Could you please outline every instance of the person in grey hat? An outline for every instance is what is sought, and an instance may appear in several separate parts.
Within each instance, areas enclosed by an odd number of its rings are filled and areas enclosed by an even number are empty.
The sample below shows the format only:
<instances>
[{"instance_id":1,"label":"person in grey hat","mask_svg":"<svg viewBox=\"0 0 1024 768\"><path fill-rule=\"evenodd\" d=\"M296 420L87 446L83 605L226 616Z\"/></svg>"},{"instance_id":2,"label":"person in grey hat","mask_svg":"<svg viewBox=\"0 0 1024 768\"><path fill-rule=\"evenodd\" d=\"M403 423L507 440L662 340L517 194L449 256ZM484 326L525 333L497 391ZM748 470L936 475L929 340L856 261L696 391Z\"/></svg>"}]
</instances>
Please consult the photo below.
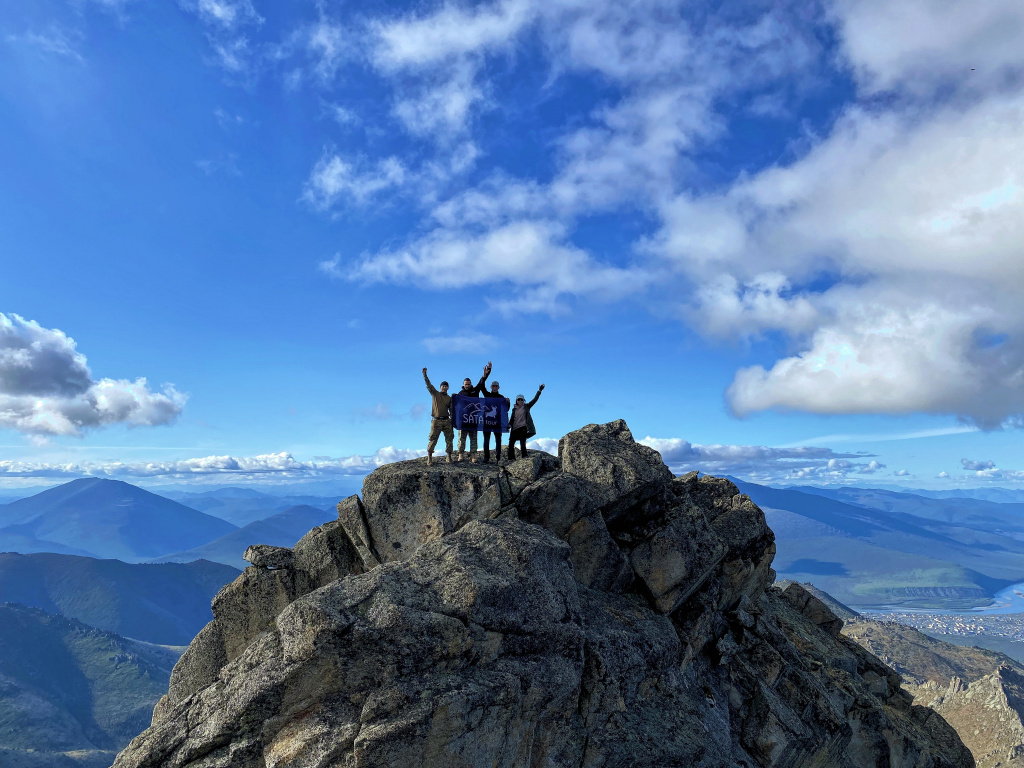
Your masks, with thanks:
<instances>
[{"instance_id":1,"label":"person in grey hat","mask_svg":"<svg viewBox=\"0 0 1024 768\"><path fill-rule=\"evenodd\" d=\"M526 447L526 440L536 434L535 428L531 413L531 409L537 402L546 385L541 384L534 398L527 403L523 394L517 395L516 400L509 417L510 432L508 441L507 458L510 462L515 459L514 444L517 440L520 444L520 458L528 455Z\"/></svg>"},{"instance_id":2,"label":"person in grey hat","mask_svg":"<svg viewBox=\"0 0 1024 768\"><path fill-rule=\"evenodd\" d=\"M500 385L498 381L493 381L490 385L490 390L483 393L484 397L490 399L497 399L504 400L507 407L510 406L509 399L500 393ZM483 445L484 463L489 463L490 457L490 439L492 434L492 430L483 430ZM500 458L502 450L502 432L499 430L493 432L495 440L496 464Z\"/></svg>"}]
</instances>

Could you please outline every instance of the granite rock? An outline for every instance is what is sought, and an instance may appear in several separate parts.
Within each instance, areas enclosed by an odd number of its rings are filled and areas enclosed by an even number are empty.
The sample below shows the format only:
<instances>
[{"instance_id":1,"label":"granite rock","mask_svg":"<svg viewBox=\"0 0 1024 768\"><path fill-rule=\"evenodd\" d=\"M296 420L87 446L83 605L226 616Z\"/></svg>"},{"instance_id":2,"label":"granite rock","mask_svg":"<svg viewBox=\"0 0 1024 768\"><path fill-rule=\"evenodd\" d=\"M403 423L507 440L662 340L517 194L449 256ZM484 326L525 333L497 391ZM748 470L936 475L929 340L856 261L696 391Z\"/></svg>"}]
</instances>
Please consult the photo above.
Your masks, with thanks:
<instances>
[{"instance_id":1,"label":"granite rock","mask_svg":"<svg viewBox=\"0 0 1024 768\"><path fill-rule=\"evenodd\" d=\"M261 544L248 546L242 557L256 568L269 569L291 569L294 564L294 556L292 550L288 548Z\"/></svg>"},{"instance_id":2,"label":"granite rock","mask_svg":"<svg viewBox=\"0 0 1024 768\"><path fill-rule=\"evenodd\" d=\"M292 569L249 569L215 599L215 621L189 648L152 725L119 755L114 768L379 768L402 765L444 768L591 768L618 766L909 768L968 768L974 761L952 728L932 710L914 706L891 668L838 633L828 607L800 588L772 589L774 540L760 510L727 480L689 475L674 479L655 452L634 442L624 421L580 429L560 441L560 459L538 453L504 466L403 462L377 469L364 483L364 495L339 504L339 523L318 528L296 546Z\"/></svg>"}]
</instances>

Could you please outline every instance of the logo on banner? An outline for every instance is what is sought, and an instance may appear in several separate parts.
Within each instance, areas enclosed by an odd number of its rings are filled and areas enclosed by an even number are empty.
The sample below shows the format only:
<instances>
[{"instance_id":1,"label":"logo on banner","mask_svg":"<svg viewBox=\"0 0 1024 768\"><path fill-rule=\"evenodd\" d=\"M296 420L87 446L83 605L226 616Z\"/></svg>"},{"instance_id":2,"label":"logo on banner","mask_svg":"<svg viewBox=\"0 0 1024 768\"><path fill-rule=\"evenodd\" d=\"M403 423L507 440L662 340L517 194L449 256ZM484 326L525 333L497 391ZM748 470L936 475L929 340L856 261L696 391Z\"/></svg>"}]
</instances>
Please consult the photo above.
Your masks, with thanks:
<instances>
[{"instance_id":1,"label":"logo on banner","mask_svg":"<svg viewBox=\"0 0 1024 768\"><path fill-rule=\"evenodd\" d=\"M484 430L498 432L506 432L508 428L508 406L504 398L488 398L468 397L456 394L453 398L455 414L455 428L466 430Z\"/></svg>"}]
</instances>

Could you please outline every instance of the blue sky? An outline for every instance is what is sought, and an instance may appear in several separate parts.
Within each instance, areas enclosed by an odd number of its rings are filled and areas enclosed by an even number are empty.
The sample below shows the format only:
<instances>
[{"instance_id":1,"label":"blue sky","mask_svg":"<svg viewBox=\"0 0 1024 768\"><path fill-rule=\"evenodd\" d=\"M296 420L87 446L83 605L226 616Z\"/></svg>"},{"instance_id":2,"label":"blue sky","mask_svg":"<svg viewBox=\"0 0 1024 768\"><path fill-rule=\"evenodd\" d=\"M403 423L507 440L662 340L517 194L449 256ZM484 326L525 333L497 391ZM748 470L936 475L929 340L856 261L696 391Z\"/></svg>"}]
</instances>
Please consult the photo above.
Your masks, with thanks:
<instances>
[{"instance_id":1,"label":"blue sky","mask_svg":"<svg viewBox=\"0 0 1024 768\"><path fill-rule=\"evenodd\" d=\"M585 423L623 418L677 469L695 468L768 482L899 484L909 487L1024 486L1024 311L1024 133L1024 8L1015 0L967 6L936 0L837 0L820 4L498 0L484 3L270 2L251 0L39 0L0 7L0 484L40 484L93 473L141 482L284 482L359 473L424 449L428 424L421 366L436 380L477 376L487 359L507 395L548 387L535 411L540 437L551 439Z\"/></svg>"}]
</instances>

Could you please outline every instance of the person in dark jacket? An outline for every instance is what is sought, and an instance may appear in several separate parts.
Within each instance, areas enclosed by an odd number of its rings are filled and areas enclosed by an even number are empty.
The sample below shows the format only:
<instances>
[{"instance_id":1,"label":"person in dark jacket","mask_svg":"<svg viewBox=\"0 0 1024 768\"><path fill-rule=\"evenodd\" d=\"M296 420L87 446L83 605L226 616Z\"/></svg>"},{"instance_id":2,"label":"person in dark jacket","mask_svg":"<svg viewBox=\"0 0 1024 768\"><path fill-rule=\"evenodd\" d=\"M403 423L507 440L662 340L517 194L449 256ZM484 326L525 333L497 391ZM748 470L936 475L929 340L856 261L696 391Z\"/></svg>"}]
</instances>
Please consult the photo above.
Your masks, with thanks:
<instances>
[{"instance_id":1,"label":"person in dark jacket","mask_svg":"<svg viewBox=\"0 0 1024 768\"><path fill-rule=\"evenodd\" d=\"M509 416L510 433L508 443L507 458L510 462L515 459L514 444L517 440L520 444L520 458L528 455L526 447L526 440L536 434L535 428L531 413L531 409L537 402L546 385L541 384L534 398L527 403L523 395L517 395L516 402Z\"/></svg>"},{"instance_id":2,"label":"person in dark jacket","mask_svg":"<svg viewBox=\"0 0 1024 768\"><path fill-rule=\"evenodd\" d=\"M496 399L505 400L506 406L510 406L510 400L499 392L500 383L495 381L490 384L490 391L484 393L484 397L490 399ZM492 430L484 430L483 459L484 463L489 463L490 455L489 447ZM502 450L502 444L501 431L492 431L495 439L496 462L500 459Z\"/></svg>"},{"instance_id":3,"label":"person in dark jacket","mask_svg":"<svg viewBox=\"0 0 1024 768\"><path fill-rule=\"evenodd\" d=\"M477 397L486 392L486 382L492 367L491 360L483 368L483 375L476 385L472 385L472 380L468 377L464 379L463 387L457 394L467 397ZM470 441L471 462L475 463L478 444L477 429L459 429L458 454L458 461L462 461L464 457L466 438L468 434Z\"/></svg>"}]
</instances>

